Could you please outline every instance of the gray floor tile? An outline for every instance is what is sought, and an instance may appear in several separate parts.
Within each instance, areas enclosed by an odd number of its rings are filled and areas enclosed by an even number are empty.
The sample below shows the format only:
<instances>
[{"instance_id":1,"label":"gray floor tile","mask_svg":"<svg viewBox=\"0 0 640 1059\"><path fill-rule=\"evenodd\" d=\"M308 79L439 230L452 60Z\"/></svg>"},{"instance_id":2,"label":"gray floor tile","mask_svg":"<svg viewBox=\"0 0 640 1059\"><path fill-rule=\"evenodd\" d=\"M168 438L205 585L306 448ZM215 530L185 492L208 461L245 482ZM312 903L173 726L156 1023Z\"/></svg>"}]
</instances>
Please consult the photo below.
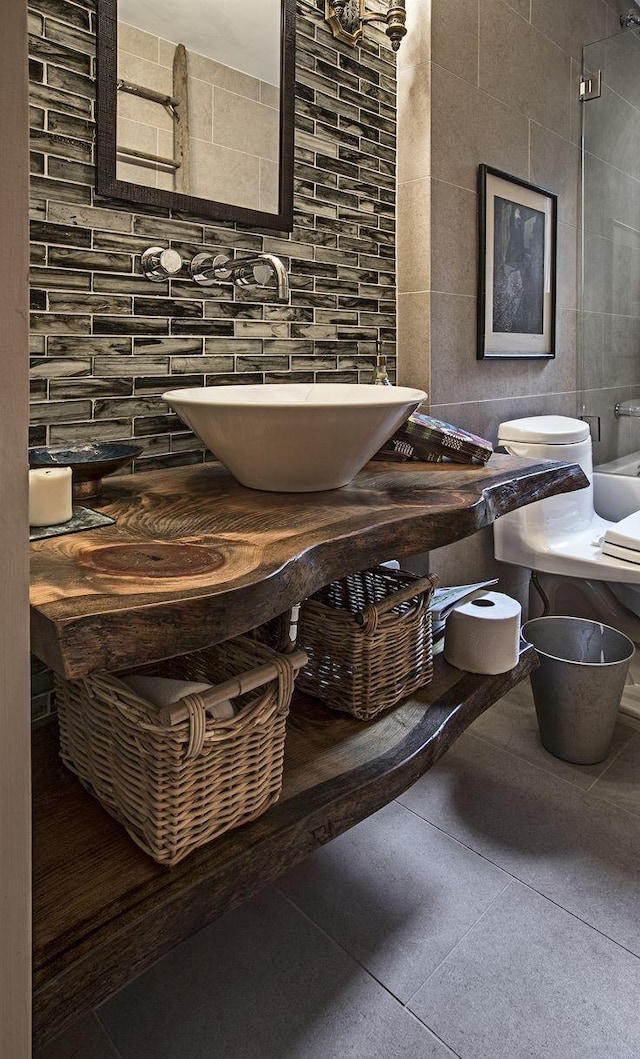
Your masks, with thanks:
<instances>
[{"instance_id":1,"label":"gray floor tile","mask_svg":"<svg viewBox=\"0 0 640 1059\"><path fill-rule=\"evenodd\" d=\"M513 883L423 986L409 1006L464 1059L637 1059L640 1054L640 960L519 883Z\"/></svg>"},{"instance_id":2,"label":"gray floor tile","mask_svg":"<svg viewBox=\"0 0 640 1059\"><path fill-rule=\"evenodd\" d=\"M591 794L577 790L557 778L467 733L463 735L441 761L398 799L403 804L626 947L640 955L640 921L638 887L640 860L640 820Z\"/></svg>"},{"instance_id":3,"label":"gray floor tile","mask_svg":"<svg viewBox=\"0 0 640 1059\"><path fill-rule=\"evenodd\" d=\"M636 735L634 739L626 747L592 788L593 795L607 800L636 815L640 816L640 736Z\"/></svg>"},{"instance_id":4,"label":"gray floor tile","mask_svg":"<svg viewBox=\"0 0 640 1059\"><path fill-rule=\"evenodd\" d=\"M93 1015L82 1019L67 1031L59 1035L48 1045L40 1049L34 1049L33 1059L120 1059L120 1055L110 1042L106 1034Z\"/></svg>"},{"instance_id":5,"label":"gray floor tile","mask_svg":"<svg viewBox=\"0 0 640 1059\"><path fill-rule=\"evenodd\" d=\"M268 890L186 942L98 1010L98 1015L125 1059L304 1059L450 1059L450 1051L323 933L277 892Z\"/></svg>"},{"instance_id":6,"label":"gray floor tile","mask_svg":"<svg viewBox=\"0 0 640 1059\"><path fill-rule=\"evenodd\" d=\"M504 873L398 804L390 805L306 859L279 880L277 886L399 998L406 1001L511 880Z\"/></svg>"},{"instance_id":7,"label":"gray floor tile","mask_svg":"<svg viewBox=\"0 0 640 1059\"><path fill-rule=\"evenodd\" d=\"M478 718L470 728L472 734L490 742L585 790L604 772L619 753L638 733L622 720L616 724L609 754L604 761L593 765L578 765L563 761L547 751L541 744L530 681L522 682L507 695Z\"/></svg>"}]
</instances>

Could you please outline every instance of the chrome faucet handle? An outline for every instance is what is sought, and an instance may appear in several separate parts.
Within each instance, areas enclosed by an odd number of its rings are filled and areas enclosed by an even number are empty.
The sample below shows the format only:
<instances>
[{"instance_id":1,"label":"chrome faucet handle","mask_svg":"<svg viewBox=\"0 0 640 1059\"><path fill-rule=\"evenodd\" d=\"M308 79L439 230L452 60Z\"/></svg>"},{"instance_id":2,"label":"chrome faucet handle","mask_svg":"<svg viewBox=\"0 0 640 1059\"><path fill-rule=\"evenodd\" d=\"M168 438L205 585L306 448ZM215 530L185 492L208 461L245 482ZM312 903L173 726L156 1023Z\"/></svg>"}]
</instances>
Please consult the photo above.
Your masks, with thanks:
<instances>
[{"instance_id":1,"label":"chrome faucet handle","mask_svg":"<svg viewBox=\"0 0 640 1059\"><path fill-rule=\"evenodd\" d=\"M236 286L267 286L269 281L274 274L273 268L267 260L253 258L247 259L240 258L235 261L223 255L218 255L213 260L212 265L219 280L226 280L233 279Z\"/></svg>"},{"instance_id":2,"label":"chrome faucet handle","mask_svg":"<svg viewBox=\"0 0 640 1059\"><path fill-rule=\"evenodd\" d=\"M183 265L182 257L176 250L154 246L149 248L142 253L141 261L143 274L150 280L154 282L163 282L178 275L182 271Z\"/></svg>"},{"instance_id":3,"label":"chrome faucet handle","mask_svg":"<svg viewBox=\"0 0 640 1059\"><path fill-rule=\"evenodd\" d=\"M193 280L203 286L211 286L230 279L233 271L226 265L232 260L224 255L218 255L214 257L209 253L201 253L194 256L189 265L189 271Z\"/></svg>"},{"instance_id":4,"label":"chrome faucet handle","mask_svg":"<svg viewBox=\"0 0 640 1059\"><path fill-rule=\"evenodd\" d=\"M267 286L269 280L274 274L272 267L267 262L260 261L253 265L252 269L255 282L259 285L263 286Z\"/></svg>"}]
</instances>

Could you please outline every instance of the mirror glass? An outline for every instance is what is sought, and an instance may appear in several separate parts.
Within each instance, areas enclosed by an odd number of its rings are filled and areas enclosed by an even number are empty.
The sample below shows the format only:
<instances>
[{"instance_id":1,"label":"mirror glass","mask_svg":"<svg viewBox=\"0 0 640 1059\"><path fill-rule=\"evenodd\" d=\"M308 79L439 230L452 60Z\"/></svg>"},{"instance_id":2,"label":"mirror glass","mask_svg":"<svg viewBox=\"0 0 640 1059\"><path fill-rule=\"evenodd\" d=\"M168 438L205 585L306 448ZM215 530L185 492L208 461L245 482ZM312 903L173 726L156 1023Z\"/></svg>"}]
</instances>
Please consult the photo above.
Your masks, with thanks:
<instances>
[{"instance_id":1,"label":"mirror glass","mask_svg":"<svg viewBox=\"0 0 640 1059\"><path fill-rule=\"evenodd\" d=\"M99 8L98 125L99 153L108 170L98 167L98 189L101 193L195 211L193 200L208 204L205 215L268 224L281 227L292 195L293 113L292 0L124 0L103 0Z\"/></svg>"}]
</instances>

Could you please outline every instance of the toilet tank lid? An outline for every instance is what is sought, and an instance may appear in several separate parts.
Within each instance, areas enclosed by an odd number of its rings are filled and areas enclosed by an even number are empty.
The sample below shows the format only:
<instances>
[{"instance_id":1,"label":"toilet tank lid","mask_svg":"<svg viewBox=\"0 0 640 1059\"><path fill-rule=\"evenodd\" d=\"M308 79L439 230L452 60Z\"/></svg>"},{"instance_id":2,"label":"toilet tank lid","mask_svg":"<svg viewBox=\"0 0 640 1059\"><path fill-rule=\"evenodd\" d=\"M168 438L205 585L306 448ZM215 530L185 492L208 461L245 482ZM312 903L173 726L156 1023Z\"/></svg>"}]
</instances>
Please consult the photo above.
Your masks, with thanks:
<instances>
[{"instance_id":1,"label":"toilet tank lid","mask_svg":"<svg viewBox=\"0 0 640 1059\"><path fill-rule=\"evenodd\" d=\"M588 424L581 420L563 416L551 415L544 415L519 419L502 423L498 430L498 439L500 443L509 442L524 442L546 444L568 444L580 442L589 438L590 433Z\"/></svg>"}]
</instances>

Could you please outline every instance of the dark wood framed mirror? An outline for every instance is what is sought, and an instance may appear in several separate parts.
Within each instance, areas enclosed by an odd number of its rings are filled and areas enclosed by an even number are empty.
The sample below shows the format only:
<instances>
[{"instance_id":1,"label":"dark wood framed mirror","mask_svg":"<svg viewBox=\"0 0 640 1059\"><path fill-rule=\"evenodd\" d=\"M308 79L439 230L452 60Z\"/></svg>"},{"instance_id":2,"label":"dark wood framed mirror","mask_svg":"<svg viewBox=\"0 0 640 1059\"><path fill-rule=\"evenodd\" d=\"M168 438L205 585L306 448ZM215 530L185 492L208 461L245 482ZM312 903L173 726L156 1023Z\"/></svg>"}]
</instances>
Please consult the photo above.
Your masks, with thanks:
<instances>
[{"instance_id":1,"label":"dark wood framed mirror","mask_svg":"<svg viewBox=\"0 0 640 1059\"><path fill-rule=\"evenodd\" d=\"M99 195L135 203L175 209L208 218L285 231L293 228L293 179L295 75L295 0L169 0L98 0L96 191Z\"/></svg>"}]
</instances>

